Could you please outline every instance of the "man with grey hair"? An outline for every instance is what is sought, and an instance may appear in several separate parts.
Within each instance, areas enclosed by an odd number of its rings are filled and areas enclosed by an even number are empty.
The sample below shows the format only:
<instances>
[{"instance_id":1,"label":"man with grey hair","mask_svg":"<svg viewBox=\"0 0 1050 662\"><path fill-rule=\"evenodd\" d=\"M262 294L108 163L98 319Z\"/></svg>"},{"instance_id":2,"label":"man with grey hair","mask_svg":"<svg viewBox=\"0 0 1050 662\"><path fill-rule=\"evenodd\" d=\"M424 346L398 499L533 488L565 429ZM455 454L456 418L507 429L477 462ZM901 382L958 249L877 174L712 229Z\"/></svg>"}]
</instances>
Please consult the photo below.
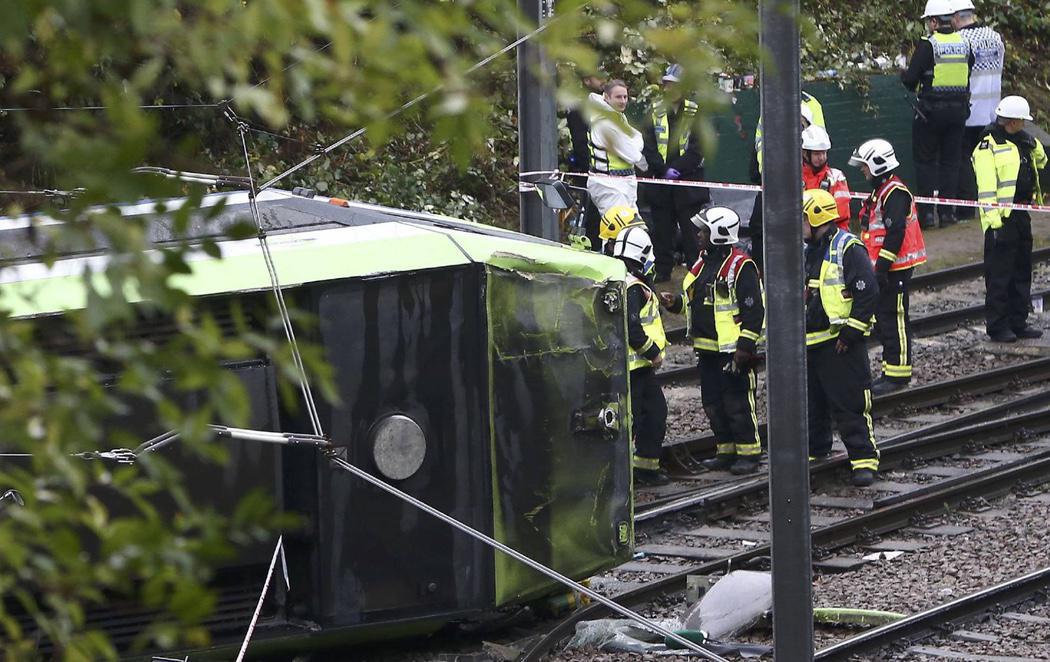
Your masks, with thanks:
<instances>
[{"instance_id":1,"label":"man with grey hair","mask_svg":"<svg viewBox=\"0 0 1050 662\"><path fill-rule=\"evenodd\" d=\"M975 60L970 79L970 113L963 133L963 148L965 156L971 154L976 147L986 126L996 121L995 109L1001 98L1001 85L1005 52L1004 40L997 31L979 22L975 15L975 7L972 0L954 0L952 23L958 33L969 45ZM964 158L960 167L959 198L976 200L977 187L972 164L968 158ZM959 219L972 219L975 215L975 208L961 207L956 211Z\"/></svg>"}]
</instances>

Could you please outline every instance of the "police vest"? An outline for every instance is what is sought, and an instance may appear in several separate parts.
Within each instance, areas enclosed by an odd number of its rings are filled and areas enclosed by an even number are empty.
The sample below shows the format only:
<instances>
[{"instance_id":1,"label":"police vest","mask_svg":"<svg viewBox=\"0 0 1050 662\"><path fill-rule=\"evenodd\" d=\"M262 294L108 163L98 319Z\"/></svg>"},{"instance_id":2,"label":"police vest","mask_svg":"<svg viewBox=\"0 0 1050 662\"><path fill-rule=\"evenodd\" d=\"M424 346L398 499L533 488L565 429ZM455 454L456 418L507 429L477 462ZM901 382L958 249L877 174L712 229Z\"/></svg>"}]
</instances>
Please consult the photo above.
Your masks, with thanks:
<instances>
[{"instance_id":1,"label":"police vest","mask_svg":"<svg viewBox=\"0 0 1050 662\"><path fill-rule=\"evenodd\" d=\"M610 153L602 147L600 147L593 142L592 135L589 130L587 134L591 161L591 170L595 172L624 175L634 174L634 165L622 159L614 153Z\"/></svg>"},{"instance_id":2,"label":"police vest","mask_svg":"<svg viewBox=\"0 0 1050 662\"><path fill-rule=\"evenodd\" d=\"M628 290L633 287L642 287L648 299L640 312L641 323L644 331L649 340L643 351L647 350L650 342L659 347L662 353L667 344L666 336L660 314L660 308L658 298L648 286L640 279L629 273L627 279L627 286ZM652 362L644 357L638 352L631 348L629 352L628 364L629 370L650 366Z\"/></svg>"},{"instance_id":3,"label":"police vest","mask_svg":"<svg viewBox=\"0 0 1050 662\"><path fill-rule=\"evenodd\" d=\"M703 293L703 304L713 306L716 338L709 338L694 336L691 328L691 316L689 312L689 303L693 296L694 284L704 265L704 260L702 256L683 279L683 298L687 320L687 334L693 337L693 345L696 350L733 353L737 347L737 340L742 336L750 339L757 343L760 339L760 335L746 329L741 329L739 307L736 296L736 281L743 267L749 262L754 264L749 255L739 248L733 248L720 266L715 279L714 287L707 293Z\"/></svg>"},{"instance_id":4,"label":"police vest","mask_svg":"<svg viewBox=\"0 0 1050 662\"><path fill-rule=\"evenodd\" d=\"M825 120L821 104L816 98L803 91L801 93L801 103L807 107L810 111L813 118L812 123L823 128L826 128ZM762 119L760 115L756 128L755 137L755 143L759 172L762 173L763 161L763 153L762 151L763 139Z\"/></svg>"},{"instance_id":5,"label":"police vest","mask_svg":"<svg viewBox=\"0 0 1050 662\"><path fill-rule=\"evenodd\" d=\"M897 255L883 249L887 230L884 223L883 208L887 197L894 191L899 189L909 193L907 188L896 175L892 175L875 191L863 203L860 213L861 224L863 229L861 237L867 249L868 254L873 263L881 256L892 261L891 271L901 270L917 266L927 261L927 254L914 200L913 198L906 220L904 239Z\"/></svg>"},{"instance_id":6,"label":"police vest","mask_svg":"<svg viewBox=\"0 0 1050 662\"><path fill-rule=\"evenodd\" d=\"M866 334L870 333L871 321L864 323L851 319L852 303L852 294L846 286L844 274L844 258L846 250L854 245L863 245L858 238L846 231L837 228L823 257L818 279L807 281L807 288L814 290L819 294L820 303L829 321L829 328L806 332L806 346L819 344L837 337L842 327L847 325L854 326Z\"/></svg>"},{"instance_id":7,"label":"police vest","mask_svg":"<svg viewBox=\"0 0 1050 662\"><path fill-rule=\"evenodd\" d=\"M667 112L658 105L653 110L652 118L657 147L662 158L666 161L670 136L670 126ZM693 120L698 110L698 105L692 101L684 100L683 110L679 120L679 126L685 125L685 131L680 131L679 148L679 155L686 150L691 133L690 128Z\"/></svg>"},{"instance_id":8,"label":"police vest","mask_svg":"<svg viewBox=\"0 0 1050 662\"><path fill-rule=\"evenodd\" d=\"M922 90L922 96L954 96L968 93L969 81L969 63L970 47L958 32L946 33L936 32L925 38L931 43L934 59L931 83Z\"/></svg>"},{"instance_id":9,"label":"police vest","mask_svg":"<svg viewBox=\"0 0 1050 662\"><path fill-rule=\"evenodd\" d=\"M1018 174L1021 163L1020 151L1014 143L1008 140L1000 143L992 133L982 138L974 152L972 159L977 182L978 202L997 202L1003 204L1009 204L1014 202ZM1030 156L1034 170L1034 204L1044 204L1044 196L1041 190L1039 173L1047 164L1047 156L1041 142L1037 140ZM980 208L982 230L1001 228L1002 221L1010 217L1011 210L991 207L986 208Z\"/></svg>"}]
</instances>

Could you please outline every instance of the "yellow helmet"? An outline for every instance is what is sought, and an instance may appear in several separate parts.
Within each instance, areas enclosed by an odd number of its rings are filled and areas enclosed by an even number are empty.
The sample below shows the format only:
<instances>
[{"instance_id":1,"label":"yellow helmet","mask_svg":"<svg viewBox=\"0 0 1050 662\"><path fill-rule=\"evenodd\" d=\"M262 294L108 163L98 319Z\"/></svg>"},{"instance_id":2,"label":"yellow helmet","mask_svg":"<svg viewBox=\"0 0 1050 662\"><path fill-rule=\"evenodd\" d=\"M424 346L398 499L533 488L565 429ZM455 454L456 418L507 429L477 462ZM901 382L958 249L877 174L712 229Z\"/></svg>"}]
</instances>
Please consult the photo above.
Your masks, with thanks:
<instances>
[{"instance_id":1,"label":"yellow helmet","mask_svg":"<svg viewBox=\"0 0 1050 662\"><path fill-rule=\"evenodd\" d=\"M624 205L618 205L608 209L602 218L599 227L599 237L604 240L612 240L616 238L620 231L627 227L639 225L644 227L644 222L635 208Z\"/></svg>"},{"instance_id":2,"label":"yellow helmet","mask_svg":"<svg viewBox=\"0 0 1050 662\"><path fill-rule=\"evenodd\" d=\"M808 189L803 192L803 199L802 210L811 227L818 227L837 220L839 216L837 204L832 194L822 189Z\"/></svg>"}]
</instances>

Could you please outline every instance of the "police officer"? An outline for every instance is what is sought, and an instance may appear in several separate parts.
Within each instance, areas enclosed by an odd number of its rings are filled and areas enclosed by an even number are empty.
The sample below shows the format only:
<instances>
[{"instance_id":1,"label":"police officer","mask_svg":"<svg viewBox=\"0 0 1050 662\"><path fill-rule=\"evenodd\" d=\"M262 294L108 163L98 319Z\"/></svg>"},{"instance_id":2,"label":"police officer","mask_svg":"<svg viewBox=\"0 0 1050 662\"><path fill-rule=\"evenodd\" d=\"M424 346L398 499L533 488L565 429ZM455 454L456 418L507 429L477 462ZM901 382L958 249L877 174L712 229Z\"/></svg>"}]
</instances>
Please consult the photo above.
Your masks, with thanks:
<instances>
[{"instance_id":1,"label":"police officer","mask_svg":"<svg viewBox=\"0 0 1050 662\"><path fill-rule=\"evenodd\" d=\"M835 198L840 215L836 222L839 227L848 231L851 216L850 205L851 195L845 175L841 170L830 166L828 159L828 153L831 148L830 136L824 127L813 124L802 130L802 168L803 190L819 188L828 191Z\"/></svg>"},{"instance_id":2,"label":"police officer","mask_svg":"<svg viewBox=\"0 0 1050 662\"><path fill-rule=\"evenodd\" d=\"M918 182L917 191L920 196L956 197L957 193L964 127L969 113L969 78L974 59L967 43L954 29L951 22L954 11L952 0L928 0L923 18L930 33L918 43L907 69L901 73L902 82L909 91L919 91L912 129L912 147ZM922 227L937 227L934 206L926 204L919 207ZM940 226L945 227L956 222L954 207L942 205L940 209Z\"/></svg>"},{"instance_id":3,"label":"police officer","mask_svg":"<svg viewBox=\"0 0 1050 662\"><path fill-rule=\"evenodd\" d=\"M850 157L849 164L860 169L874 189L862 205L860 215L862 238L874 267L879 287L879 298L876 310L876 329L883 348L882 375L873 385L873 392L877 395L894 391L904 387L910 382L913 373L912 358L912 332L910 324L910 281L915 267L927 261L927 253L912 194L894 172L899 166L893 147L887 140L873 139L861 144Z\"/></svg>"},{"instance_id":4,"label":"police officer","mask_svg":"<svg viewBox=\"0 0 1050 662\"><path fill-rule=\"evenodd\" d=\"M1019 338L1039 338L1043 333L1027 324L1031 291L1032 253L1031 217L1028 211L981 207L980 216L984 239L986 330L991 339L998 342L1014 342ZM979 202L1042 204L1046 173L1047 157L1043 145L1024 129L1025 121L1032 119L1027 100L1019 96L1006 96L996 108L996 122L987 128L973 154Z\"/></svg>"},{"instance_id":5,"label":"police officer","mask_svg":"<svg viewBox=\"0 0 1050 662\"><path fill-rule=\"evenodd\" d=\"M674 313L688 309L687 328L698 357L702 401L717 443L717 456L703 463L711 470L728 470L739 475L751 473L758 469L761 448L755 405L756 373L756 345L761 335L764 319L763 295L758 270L753 260L737 245L740 220L735 211L724 207L711 207L696 214L692 220L701 252L698 260L683 279L683 295L661 294L662 303Z\"/></svg>"},{"instance_id":6,"label":"police officer","mask_svg":"<svg viewBox=\"0 0 1050 662\"><path fill-rule=\"evenodd\" d=\"M803 195L806 284L807 385L809 413L809 445L811 457L822 457L830 453L832 445L831 423L833 419L849 455L852 471L852 483L857 486L870 486L880 463L871 416L871 382L865 338L870 330L878 295L878 288L871 262L861 241L835 225L839 213L834 199L826 190L806 190Z\"/></svg>"},{"instance_id":7,"label":"police officer","mask_svg":"<svg viewBox=\"0 0 1050 662\"><path fill-rule=\"evenodd\" d=\"M961 199L976 200L976 184L970 156L977 145L986 126L995 121L995 109L1001 98L1001 84L1005 54L1004 41L998 32L977 20L974 13L975 8L972 0L955 0L953 4L954 14L952 20L953 26L969 45L974 58L974 64L970 76L970 113L964 130L963 147L958 194ZM956 213L959 218L972 219L976 213L972 207L959 207Z\"/></svg>"},{"instance_id":8,"label":"police officer","mask_svg":"<svg viewBox=\"0 0 1050 662\"><path fill-rule=\"evenodd\" d=\"M653 177L685 181L702 181L704 177L704 159L700 150L698 137L692 129L698 109L697 103L685 98L672 107L667 107L683 74L681 64L670 64L663 76L664 98L656 99L642 131L644 140L643 154ZM643 194L651 209L651 232L655 254L655 283L670 281L674 260L675 237L680 235L686 265L694 263L698 254L690 218L711 201L707 188L652 184L644 184Z\"/></svg>"},{"instance_id":9,"label":"police officer","mask_svg":"<svg viewBox=\"0 0 1050 662\"><path fill-rule=\"evenodd\" d=\"M628 333L630 382L634 445L633 465L636 482L640 484L666 484L669 477L660 469L660 456L666 429L667 406L661 387L655 377L655 369L662 364L663 351L667 343L660 315L659 300L651 288L653 265L651 240L645 228L636 225L622 229L614 240L612 254L624 262L628 270L626 301Z\"/></svg>"}]
</instances>

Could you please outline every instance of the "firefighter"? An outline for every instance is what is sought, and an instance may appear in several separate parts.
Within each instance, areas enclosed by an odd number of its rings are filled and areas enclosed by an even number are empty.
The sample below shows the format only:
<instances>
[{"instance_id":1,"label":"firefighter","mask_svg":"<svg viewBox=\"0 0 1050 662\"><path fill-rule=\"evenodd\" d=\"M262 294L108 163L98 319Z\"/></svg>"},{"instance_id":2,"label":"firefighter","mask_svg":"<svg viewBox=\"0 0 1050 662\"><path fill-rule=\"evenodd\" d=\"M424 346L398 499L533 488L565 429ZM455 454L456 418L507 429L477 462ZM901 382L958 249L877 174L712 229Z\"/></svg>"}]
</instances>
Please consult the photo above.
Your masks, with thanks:
<instances>
[{"instance_id":1,"label":"firefighter","mask_svg":"<svg viewBox=\"0 0 1050 662\"><path fill-rule=\"evenodd\" d=\"M628 333L631 403L633 420L632 431L634 442L633 464L635 480L640 484L666 484L669 480L667 475L660 467L661 450L666 430L667 405L661 387L655 378L655 371L662 363L664 349L667 343L660 315L659 300L651 288L653 265L651 238L645 228L636 225L622 229L613 242L612 255L624 262L628 271L626 301Z\"/></svg>"},{"instance_id":2,"label":"firefighter","mask_svg":"<svg viewBox=\"0 0 1050 662\"><path fill-rule=\"evenodd\" d=\"M913 373L912 360L912 333L909 314L910 296L910 282L915 267L926 262L927 254L913 196L907 187L893 171L899 166L892 144L882 139L873 139L861 144L850 157L849 164L860 169L874 189L862 205L860 215L862 238L874 267L880 293L876 311L876 331L883 347L882 375L873 386L873 393L878 395L904 388L910 381Z\"/></svg>"},{"instance_id":3,"label":"firefighter","mask_svg":"<svg viewBox=\"0 0 1050 662\"><path fill-rule=\"evenodd\" d=\"M918 195L954 198L957 194L964 128L970 112L969 97L969 78L974 59L968 44L952 27L954 11L953 0L928 0L923 16L930 34L918 42L907 69L901 73L902 84L910 91L919 91L912 128L912 144L918 184ZM922 228L937 227L933 205L925 204L919 207ZM953 206L943 205L939 209L940 226L945 227L957 222Z\"/></svg>"},{"instance_id":4,"label":"firefighter","mask_svg":"<svg viewBox=\"0 0 1050 662\"><path fill-rule=\"evenodd\" d=\"M615 239L622 230L627 227L638 227L645 228L646 224L636 208L620 205L609 208L602 217L598 227L598 238L600 243L597 249L606 255L613 256L612 251Z\"/></svg>"},{"instance_id":5,"label":"firefighter","mask_svg":"<svg viewBox=\"0 0 1050 662\"><path fill-rule=\"evenodd\" d=\"M841 170L831 167L828 162L828 153L831 148L830 136L825 128L813 123L802 131L802 165L803 189L823 189L832 194L838 206L839 216L835 223L842 229L848 231L851 216L850 207L851 195L845 175Z\"/></svg>"},{"instance_id":6,"label":"firefighter","mask_svg":"<svg viewBox=\"0 0 1050 662\"><path fill-rule=\"evenodd\" d=\"M838 209L833 196L826 191L815 189L804 191L803 200L806 281L805 285L809 443L810 457L823 457L830 453L832 445L831 423L833 419L850 459L853 485L864 487L872 484L880 463L871 414L871 381L865 337L870 331L878 295L878 286L872 265L862 242L852 234L837 227Z\"/></svg>"},{"instance_id":7,"label":"firefighter","mask_svg":"<svg viewBox=\"0 0 1050 662\"><path fill-rule=\"evenodd\" d=\"M762 332L764 317L764 304L759 272L753 260L737 245L740 220L735 211L724 207L711 207L696 214L692 220L696 228L700 257L683 279L683 294L661 293L662 304L674 313L688 310L687 325L698 358L702 403L717 441L717 455L703 463L711 470L728 470L741 476L757 471L761 452L755 403L756 377L756 346Z\"/></svg>"},{"instance_id":8,"label":"firefighter","mask_svg":"<svg viewBox=\"0 0 1050 662\"><path fill-rule=\"evenodd\" d=\"M991 207L981 207L980 219L984 235L984 243L986 331L992 340L999 342L1014 342L1019 338L1039 338L1043 332L1028 325L1032 267L1032 243L1031 218L1029 212ZM1024 130L1025 121L1032 119L1027 100L1019 96L1006 96L996 107L996 122L988 127L974 151L972 159L976 176L979 202L1043 204L1043 180L1046 176L1047 155L1041 142Z\"/></svg>"},{"instance_id":9,"label":"firefighter","mask_svg":"<svg viewBox=\"0 0 1050 662\"><path fill-rule=\"evenodd\" d=\"M683 99L669 108L670 99L674 97L683 72L680 64L670 64L663 76L664 97L655 100L642 132L644 140L643 154L653 177L685 181L702 181L704 177L704 159L701 153L698 135L692 130L699 105L688 99ZM693 264L698 257L691 217L711 201L707 188L654 184L647 184L642 187L644 197L651 209L651 232L655 254L655 283L670 281L674 261L676 235L680 234L683 253L687 265Z\"/></svg>"}]
</instances>

